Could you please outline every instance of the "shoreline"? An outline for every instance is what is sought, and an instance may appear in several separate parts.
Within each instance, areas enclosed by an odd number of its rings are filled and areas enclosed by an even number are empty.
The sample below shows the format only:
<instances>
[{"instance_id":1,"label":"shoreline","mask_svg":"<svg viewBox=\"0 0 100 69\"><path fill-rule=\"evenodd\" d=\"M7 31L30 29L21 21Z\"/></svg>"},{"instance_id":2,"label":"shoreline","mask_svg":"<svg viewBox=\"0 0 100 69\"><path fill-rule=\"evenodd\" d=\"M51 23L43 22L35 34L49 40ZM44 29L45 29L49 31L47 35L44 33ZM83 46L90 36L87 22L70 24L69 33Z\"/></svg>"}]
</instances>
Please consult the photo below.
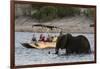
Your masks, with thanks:
<instances>
[{"instance_id":1,"label":"shoreline","mask_svg":"<svg viewBox=\"0 0 100 69\"><path fill-rule=\"evenodd\" d=\"M95 33L94 28L95 27L90 27L91 24L94 24L94 22L87 18L83 16L77 16L73 17L68 17L70 18L67 17L63 18L58 20L58 19L48 22L44 23L40 23L36 22L32 19L30 19L27 17L23 18L23 16L21 19L21 17L15 20L15 31L18 32L41 32L39 33L43 32L47 32L51 33L60 32L61 30L62 29L63 33L64 32L68 32L68 33L72 32L87 33ZM61 29L59 29L54 28L51 30L47 28L39 27L33 27L31 26L37 24L41 24L51 26L55 26L60 28L62 28Z\"/></svg>"},{"instance_id":2,"label":"shoreline","mask_svg":"<svg viewBox=\"0 0 100 69\"><path fill-rule=\"evenodd\" d=\"M23 32L25 31L15 31L15 34L17 32L28 33L26 32L33 33L61 33L59 32L37 32L27 31ZM74 34L72 33L76 34L74 33L78 34L76 33L85 34L95 34L92 32L62 32L65 33L71 33Z\"/></svg>"},{"instance_id":3,"label":"shoreline","mask_svg":"<svg viewBox=\"0 0 100 69\"><path fill-rule=\"evenodd\" d=\"M22 27L21 28L17 28L16 27L15 32L30 32L43 33L60 33L61 30L52 30L46 31L46 29L44 30L42 29L38 30L40 29L35 29ZM66 30L67 29L63 30L62 31L62 32L67 33L95 33L95 31L93 31L93 27L91 30L82 30L78 29L80 30L75 29L71 30L70 29Z\"/></svg>"}]
</instances>

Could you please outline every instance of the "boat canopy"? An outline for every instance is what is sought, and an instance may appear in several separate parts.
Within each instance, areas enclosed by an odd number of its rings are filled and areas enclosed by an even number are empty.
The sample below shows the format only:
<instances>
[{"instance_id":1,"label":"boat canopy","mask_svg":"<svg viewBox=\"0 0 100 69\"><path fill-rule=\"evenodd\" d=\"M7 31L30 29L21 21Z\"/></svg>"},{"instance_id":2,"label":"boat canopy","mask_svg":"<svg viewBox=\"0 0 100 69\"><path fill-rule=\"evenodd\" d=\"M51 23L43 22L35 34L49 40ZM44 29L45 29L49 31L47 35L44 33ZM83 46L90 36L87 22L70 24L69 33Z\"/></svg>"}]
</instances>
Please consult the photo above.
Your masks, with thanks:
<instances>
[{"instance_id":1,"label":"boat canopy","mask_svg":"<svg viewBox=\"0 0 100 69\"><path fill-rule=\"evenodd\" d=\"M53 28L61 29L62 31L62 28L54 26L47 25L39 24L34 24L36 25L32 25L32 29L34 26L41 27L45 27L51 29L49 30L53 30Z\"/></svg>"}]
</instances>

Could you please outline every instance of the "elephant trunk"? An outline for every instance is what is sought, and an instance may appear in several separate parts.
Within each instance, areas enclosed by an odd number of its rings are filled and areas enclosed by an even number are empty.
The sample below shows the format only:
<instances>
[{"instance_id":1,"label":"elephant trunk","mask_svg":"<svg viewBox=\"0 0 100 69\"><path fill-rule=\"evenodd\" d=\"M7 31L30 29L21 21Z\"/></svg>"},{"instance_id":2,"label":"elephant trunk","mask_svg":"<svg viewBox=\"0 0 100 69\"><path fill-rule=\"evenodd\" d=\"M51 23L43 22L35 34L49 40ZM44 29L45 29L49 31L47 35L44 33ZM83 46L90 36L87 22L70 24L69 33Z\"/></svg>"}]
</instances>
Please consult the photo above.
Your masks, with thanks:
<instances>
[{"instance_id":1,"label":"elephant trunk","mask_svg":"<svg viewBox=\"0 0 100 69\"><path fill-rule=\"evenodd\" d=\"M55 48L55 54L58 54L59 53L59 49L57 48Z\"/></svg>"}]
</instances>

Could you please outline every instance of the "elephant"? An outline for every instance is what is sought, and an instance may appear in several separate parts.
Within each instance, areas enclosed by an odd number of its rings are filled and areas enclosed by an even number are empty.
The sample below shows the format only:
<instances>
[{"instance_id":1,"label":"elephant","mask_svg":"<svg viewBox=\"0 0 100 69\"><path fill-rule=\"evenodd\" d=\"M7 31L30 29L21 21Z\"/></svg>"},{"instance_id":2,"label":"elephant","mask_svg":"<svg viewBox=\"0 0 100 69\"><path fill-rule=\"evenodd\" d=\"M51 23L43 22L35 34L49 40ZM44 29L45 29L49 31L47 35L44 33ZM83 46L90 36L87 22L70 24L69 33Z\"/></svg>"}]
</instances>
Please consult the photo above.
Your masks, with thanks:
<instances>
[{"instance_id":1,"label":"elephant","mask_svg":"<svg viewBox=\"0 0 100 69\"><path fill-rule=\"evenodd\" d=\"M59 49L66 49L66 54L72 54L73 53L80 54L84 53L83 54L91 53L91 50L90 45L88 39L84 36L83 35L73 36L72 35L68 33L69 34L65 34L58 36L55 49L55 54L59 54Z\"/></svg>"}]
</instances>

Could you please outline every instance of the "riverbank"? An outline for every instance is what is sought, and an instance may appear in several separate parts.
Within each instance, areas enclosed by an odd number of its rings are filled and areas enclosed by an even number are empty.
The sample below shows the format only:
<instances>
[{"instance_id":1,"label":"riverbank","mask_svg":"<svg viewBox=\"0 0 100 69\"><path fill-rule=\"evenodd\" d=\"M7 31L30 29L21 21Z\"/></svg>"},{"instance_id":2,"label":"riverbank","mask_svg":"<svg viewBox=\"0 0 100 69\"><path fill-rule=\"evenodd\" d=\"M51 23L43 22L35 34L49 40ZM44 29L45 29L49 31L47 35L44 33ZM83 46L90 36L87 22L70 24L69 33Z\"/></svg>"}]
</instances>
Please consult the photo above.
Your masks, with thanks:
<instances>
[{"instance_id":1,"label":"riverbank","mask_svg":"<svg viewBox=\"0 0 100 69\"><path fill-rule=\"evenodd\" d=\"M85 33L94 33L94 27L90 27L91 24L94 24L94 21L89 19L90 18L88 18L84 16L77 16L73 17L67 17L60 19L56 19L52 21L48 22L41 23L42 24L45 25L55 26L63 29L63 32L67 32L68 33L69 32L74 33L72 32ZM60 32L61 29L55 29L55 28L51 30L49 30L47 31L48 28L37 27L33 27L32 29L32 25L39 24L41 24L38 22L37 22L33 19L29 17L20 17L16 19L15 22L15 31L18 32Z\"/></svg>"}]
</instances>

